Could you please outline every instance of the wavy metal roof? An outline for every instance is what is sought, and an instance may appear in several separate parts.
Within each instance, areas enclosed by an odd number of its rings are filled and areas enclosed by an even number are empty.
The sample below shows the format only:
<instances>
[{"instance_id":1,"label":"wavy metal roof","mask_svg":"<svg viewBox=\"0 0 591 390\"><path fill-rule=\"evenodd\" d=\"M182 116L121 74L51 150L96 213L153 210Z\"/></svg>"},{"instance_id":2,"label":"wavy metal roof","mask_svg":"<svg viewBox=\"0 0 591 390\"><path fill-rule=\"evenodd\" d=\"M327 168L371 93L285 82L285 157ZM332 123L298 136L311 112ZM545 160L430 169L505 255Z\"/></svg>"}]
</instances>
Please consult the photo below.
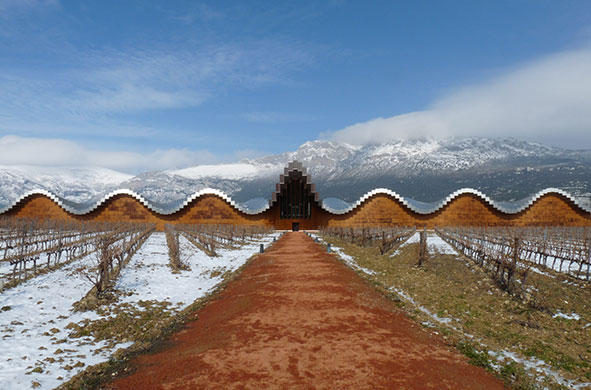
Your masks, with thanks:
<instances>
[{"instance_id":1,"label":"wavy metal roof","mask_svg":"<svg viewBox=\"0 0 591 390\"><path fill-rule=\"evenodd\" d=\"M432 214L443 208L460 196L466 194L473 195L500 212L507 214L515 214L525 210L545 195L556 194L564 197L585 212L591 213L591 209L586 207L570 194L560 189L550 188L540 191L532 196L515 202L496 202L483 193L475 189L465 188L456 191L439 201L430 203L426 203L403 197L397 193L388 189L379 188L368 192L353 204L346 208L340 209L334 209L322 204L322 200L318 202L321 208L333 214L340 215L348 213L359 207L373 196L380 195L386 195L396 200L415 213L425 215ZM255 210L249 209L233 201L230 196L221 191L214 189L204 189L193 194L183 200L167 204L158 203L148 200L131 190L125 189L116 190L104 196L96 202L82 204L70 201L45 190L40 189L28 192L21 196L6 207L0 210L0 214L8 211L27 198L36 195L42 195L48 197L67 212L77 215L83 215L91 212L98 208L110 199L119 195L127 195L133 197L149 209L161 215L171 215L181 210L200 197L208 195L218 196L240 212L250 215L260 214L272 207L273 201L261 208Z\"/></svg>"},{"instance_id":2,"label":"wavy metal roof","mask_svg":"<svg viewBox=\"0 0 591 390\"><path fill-rule=\"evenodd\" d=\"M483 193L477 190L469 188L459 189L440 201L427 203L404 197L393 191L383 188L378 188L368 192L353 204L343 208L336 209L323 204L308 172L301 162L296 160L288 163L281 175L269 202L262 207L255 209L250 208L242 204L237 203L229 196L223 192L215 189L207 188L192 194L185 199L165 204L159 203L149 200L129 189L121 189L113 191L96 201L87 203L76 203L63 198L43 189L33 190L22 195L8 206L0 210L0 214L10 210L26 198L36 195L44 195L51 199L64 210L75 215L83 215L89 213L98 208L110 199L119 195L127 195L134 198L150 210L162 215L171 215L183 209L196 199L208 195L218 196L240 212L250 215L260 214L272 207L287 184L287 178L295 176L301 176L313 197L315 203L324 210L333 214L340 215L348 213L354 210L372 197L378 195L387 195L399 202L415 213L425 215L432 214L443 208L459 196L467 194L476 196L496 210L506 214L516 214L528 208L541 197L550 194L557 194L563 196L585 212L591 213L591 209L584 206L572 195L560 189L550 188L541 191L530 197L514 202L496 202Z\"/></svg>"},{"instance_id":3,"label":"wavy metal roof","mask_svg":"<svg viewBox=\"0 0 591 390\"><path fill-rule=\"evenodd\" d=\"M73 202L58 196L46 190L40 189L30 191L21 196L8 206L0 210L0 213L7 212L26 198L36 195L45 195L66 211L76 215L83 215L91 212L98 208L110 199L120 195L128 195L134 198L150 210L162 215L171 215L181 210L188 205L194 200L206 195L214 195L220 197L237 210L246 214L258 214L271 207L268 205L259 210L250 210L238 204L222 191L207 188L192 194L184 200L179 201L166 204L157 203L147 199L133 191L128 189L121 189L113 191L94 202L90 203L79 203Z\"/></svg>"},{"instance_id":4,"label":"wavy metal roof","mask_svg":"<svg viewBox=\"0 0 591 390\"><path fill-rule=\"evenodd\" d=\"M452 193L442 200L430 203L421 202L410 198L406 198L391 190L382 188L378 188L367 193L349 207L345 209L333 209L323 206L324 209L334 214L345 214L354 210L370 198L380 194L387 195L395 199L415 213L425 215L434 213L443 208L461 195L467 194L476 196L495 209L506 214L516 214L523 211L529 207L539 199L548 194L555 194L560 195L566 198L582 210L591 214L591 210L583 205L573 196L567 192L556 188L548 188L538 192L531 196L521 200L513 202L498 202L493 200L485 194L475 189L467 188L460 189Z\"/></svg>"}]
</instances>

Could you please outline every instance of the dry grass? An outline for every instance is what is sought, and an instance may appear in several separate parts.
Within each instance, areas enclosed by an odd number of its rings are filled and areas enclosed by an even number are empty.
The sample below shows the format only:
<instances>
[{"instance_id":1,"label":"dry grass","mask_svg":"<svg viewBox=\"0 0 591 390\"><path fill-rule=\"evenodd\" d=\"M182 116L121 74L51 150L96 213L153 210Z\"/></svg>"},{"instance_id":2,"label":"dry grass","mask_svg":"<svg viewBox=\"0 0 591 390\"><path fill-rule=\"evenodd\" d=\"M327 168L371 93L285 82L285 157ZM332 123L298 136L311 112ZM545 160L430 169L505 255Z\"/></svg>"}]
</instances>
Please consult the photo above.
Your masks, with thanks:
<instances>
[{"instance_id":1,"label":"dry grass","mask_svg":"<svg viewBox=\"0 0 591 390\"><path fill-rule=\"evenodd\" d=\"M515 351L522 357L532 357L543 360L563 377L581 382L591 382L591 325L585 326L591 322L591 286L560 276L550 277L534 273L530 277L531 293L527 302L516 300L500 289L490 277L471 261L460 255L446 255L431 253L421 268L417 267L417 244L402 245L392 257L380 255L377 248L363 248L327 237L327 242L344 249L346 253L354 257L360 266L377 271L375 276L362 275L383 290L390 291L392 287L401 290L412 297L417 303L438 316L453 319L448 325L440 323L400 297L393 296L413 318L427 326L433 327L475 363L492 370L499 362L489 356L486 351ZM520 365L507 363L496 369L496 373L515 389L562 388L541 378L533 382ZM566 314L576 313L582 317L578 321L552 317L559 311ZM473 335L473 340L465 335Z\"/></svg>"}]
</instances>

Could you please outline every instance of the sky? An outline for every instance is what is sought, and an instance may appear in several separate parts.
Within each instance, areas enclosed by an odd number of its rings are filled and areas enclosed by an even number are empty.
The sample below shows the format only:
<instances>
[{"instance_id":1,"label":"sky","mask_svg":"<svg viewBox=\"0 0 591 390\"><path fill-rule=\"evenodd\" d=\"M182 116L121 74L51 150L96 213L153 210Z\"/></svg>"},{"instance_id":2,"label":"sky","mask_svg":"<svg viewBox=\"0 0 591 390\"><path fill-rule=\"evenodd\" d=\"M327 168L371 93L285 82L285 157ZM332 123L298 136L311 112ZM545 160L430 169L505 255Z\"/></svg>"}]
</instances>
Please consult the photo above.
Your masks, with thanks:
<instances>
[{"instance_id":1,"label":"sky","mask_svg":"<svg viewBox=\"0 0 591 390\"><path fill-rule=\"evenodd\" d=\"M433 1L187 1L110 0L92 1L40 0L0 0L0 165L82 166L95 165L130 173L233 161L293 150L306 141L321 139L364 145L417 137L476 136L513 137L565 148L591 148L591 2L587 0Z\"/></svg>"}]
</instances>

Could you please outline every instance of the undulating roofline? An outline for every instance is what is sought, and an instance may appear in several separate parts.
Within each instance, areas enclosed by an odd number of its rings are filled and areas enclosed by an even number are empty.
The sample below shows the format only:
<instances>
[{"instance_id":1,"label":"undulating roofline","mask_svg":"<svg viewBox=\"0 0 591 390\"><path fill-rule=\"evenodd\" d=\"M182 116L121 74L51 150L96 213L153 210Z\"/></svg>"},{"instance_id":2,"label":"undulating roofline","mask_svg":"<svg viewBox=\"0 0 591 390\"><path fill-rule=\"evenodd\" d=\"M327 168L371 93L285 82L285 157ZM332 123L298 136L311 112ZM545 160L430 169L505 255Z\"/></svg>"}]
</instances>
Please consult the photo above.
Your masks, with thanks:
<instances>
[{"instance_id":1,"label":"undulating roofline","mask_svg":"<svg viewBox=\"0 0 591 390\"><path fill-rule=\"evenodd\" d=\"M257 210L248 209L233 200L230 196L219 190L207 188L194 193L184 200L163 205L147 199L132 190L126 189L120 189L110 192L94 203L84 204L73 202L58 196L46 190L40 189L27 192L14 201L8 206L0 210L0 214L7 212L29 197L40 195L48 197L64 210L75 215L84 215L92 212L111 199L120 195L126 195L134 198L151 211L161 215L172 215L182 210L195 200L204 196L211 195L219 197L239 212L249 215L255 215L260 214L273 207L286 184L286 178L295 174L300 174L318 206L330 214L339 215L350 213L376 195L385 195L391 197L409 210L417 214L426 215L435 213L449 204L455 199L463 195L473 195L494 209L505 214L516 214L522 212L532 205L539 199L550 194L560 195L568 200L584 212L591 213L591 209L583 205L573 196L565 191L555 188L547 188L529 197L516 202L498 202L493 200L485 194L475 189L465 188L456 191L439 201L430 203L426 203L406 198L391 190L383 188L378 188L368 192L350 206L344 209L334 209L324 205L318 194L310 176L301 162L292 161L285 168L267 205Z\"/></svg>"},{"instance_id":2,"label":"undulating roofline","mask_svg":"<svg viewBox=\"0 0 591 390\"><path fill-rule=\"evenodd\" d=\"M36 195L43 195L49 198L66 211L75 215L82 215L87 214L93 211L109 200L119 195L128 195L134 198L150 210L162 215L171 215L183 209L194 200L206 195L214 195L219 197L225 201L237 210L247 214L258 214L271 207L267 205L264 209L253 211L243 208L222 191L209 188L207 188L194 193L188 197L181 203L167 209L147 199L132 190L126 189L119 189L111 192L103 197L98 201L90 205L81 204L66 200L48 191L42 189L32 190L21 196L4 209L0 209L0 214L5 213L27 198Z\"/></svg>"},{"instance_id":3,"label":"undulating roofline","mask_svg":"<svg viewBox=\"0 0 591 390\"><path fill-rule=\"evenodd\" d=\"M379 188L368 192L348 208L341 210L336 210L322 204L321 200L317 202L322 209L332 214L341 215L351 212L376 195L386 195L396 200L410 210L418 214L425 215L435 213L449 204L455 199L466 194L475 196L498 211L507 214L516 214L525 210L541 198L547 195L554 194L559 195L567 199L584 212L591 213L590 209L580 203L574 196L563 190L555 188L549 188L538 192L532 196L516 202L497 202L478 190L467 188L461 189L454 192L438 202L428 203L418 202L412 199L408 199L389 189ZM64 210L75 215L83 215L92 212L109 200L119 195L127 195L133 197L150 210L160 215L171 215L181 210L200 197L211 195L221 198L238 211L248 215L255 215L263 213L275 203L271 200L268 205L258 210L249 210L232 200L230 196L219 190L207 188L190 195L182 202L176 203L174 207L165 208L128 189L121 189L113 191L103 197L98 201L92 204L81 204L66 200L48 191L41 189L30 191L21 196L6 207L0 210L0 214L7 212L28 198L37 195L42 195L48 197Z\"/></svg>"},{"instance_id":4,"label":"undulating roofline","mask_svg":"<svg viewBox=\"0 0 591 390\"><path fill-rule=\"evenodd\" d=\"M430 203L417 202L417 200L406 198L393 191L383 188L377 188L365 194L351 206L343 210L336 210L323 206L324 209L334 214L345 214L350 212L360 206L371 197L380 194L388 195L395 199L412 211L418 214L425 215L432 214L440 210L457 198L466 194L473 195L479 198L496 210L506 214L516 214L525 210L539 199L546 195L553 194L561 195L566 198L582 210L591 214L591 210L580 203L574 196L563 190L555 188L549 188L542 190L527 198L514 202L498 202L493 200L485 194L475 189L469 188L465 188L457 190L442 200Z\"/></svg>"}]
</instances>

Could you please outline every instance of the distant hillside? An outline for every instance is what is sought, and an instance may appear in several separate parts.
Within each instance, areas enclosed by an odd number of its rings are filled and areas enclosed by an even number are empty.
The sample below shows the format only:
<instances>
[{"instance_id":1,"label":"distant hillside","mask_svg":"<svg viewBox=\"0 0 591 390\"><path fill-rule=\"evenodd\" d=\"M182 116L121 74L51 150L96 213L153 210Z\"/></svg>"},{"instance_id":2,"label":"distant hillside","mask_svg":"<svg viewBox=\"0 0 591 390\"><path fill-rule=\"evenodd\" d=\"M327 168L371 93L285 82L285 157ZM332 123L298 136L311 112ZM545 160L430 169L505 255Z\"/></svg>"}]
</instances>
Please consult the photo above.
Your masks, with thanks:
<instances>
[{"instance_id":1,"label":"distant hillside","mask_svg":"<svg viewBox=\"0 0 591 390\"><path fill-rule=\"evenodd\" d=\"M296 151L254 159L246 159L237 164L230 165L227 174L221 166L210 167L205 166L140 175L124 183L128 187L162 201L183 197L200 188L209 187L219 188L241 202L254 198L268 198L274 189L278 176L289 161L300 160L309 170L322 198L339 198L351 203L372 188L382 187L391 189L405 196L428 202L437 200L462 187L474 187L501 201L519 200L547 187L558 187L588 200L591 196L591 151L566 150L513 139L461 138L458 139L399 141L385 144L360 147L325 141L306 142ZM209 168L212 172L211 176L206 174Z\"/></svg>"},{"instance_id":2,"label":"distant hillside","mask_svg":"<svg viewBox=\"0 0 591 390\"><path fill-rule=\"evenodd\" d=\"M198 166L177 170L147 172L134 177L116 172L102 169L47 169L0 167L0 203L5 204L33 187L44 188L74 201L87 201L114 188L129 188L154 201L164 203L181 199L203 188L210 187L224 191L240 202L261 203L260 198L269 199L279 175L289 161L299 160L308 168L322 198L338 198L348 202L354 201L369 190L380 187L392 189L404 196L428 202L437 200L460 188L467 187L475 188L500 201L519 200L547 187L561 188L580 198L587 204L591 204L591 150L568 150L512 139L468 138L451 139L399 141L361 147L326 141L314 141L303 144L295 151L253 159L246 159L234 164Z\"/></svg>"}]
</instances>

